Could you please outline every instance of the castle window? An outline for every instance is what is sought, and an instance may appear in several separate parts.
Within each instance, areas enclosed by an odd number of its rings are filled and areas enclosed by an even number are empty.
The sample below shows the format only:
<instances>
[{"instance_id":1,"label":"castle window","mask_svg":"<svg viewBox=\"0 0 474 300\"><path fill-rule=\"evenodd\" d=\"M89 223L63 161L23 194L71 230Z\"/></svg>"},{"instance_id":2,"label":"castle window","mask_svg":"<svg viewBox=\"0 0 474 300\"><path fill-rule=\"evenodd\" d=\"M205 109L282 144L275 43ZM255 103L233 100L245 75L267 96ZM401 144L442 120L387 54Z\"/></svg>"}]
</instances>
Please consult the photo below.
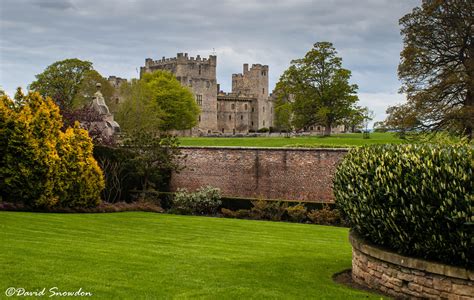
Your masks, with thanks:
<instances>
[{"instance_id":1,"label":"castle window","mask_svg":"<svg viewBox=\"0 0 474 300\"><path fill-rule=\"evenodd\" d=\"M201 122L201 116L200 114L198 118L199 122Z\"/></svg>"},{"instance_id":2,"label":"castle window","mask_svg":"<svg viewBox=\"0 0 474 300\"><path fill-rule=\"evenodd\" d=\"M265 120L263 120L263 126L265 126Z\"/></svg>"},{"instance_id":3,"label":"castle window","mask_svg":"<svg viewBox=\"0 0 474 300\"><path fill-rule=\"evenodd\" d=\"M255 125L254 124L253 120L251 123L251 126Z\"/></svg>"},{"instance_id":4,"label":"castle window","mask_svg":"<svg viewBox=\"0 0 474 300\"><path fill-rule=\"evenodd\" d=\"M202 106L202 95L198 95L197 93L196 97L196 101L199 106Z\"/></svg>"},{"instance_id":5,"label":"castle window","mask_svg":"<svg viewBox=\"0 0 474 300\"><path fill-rule=\"evenodd\" d=\"M241 120L243 120L243 115L241 115Z\"/></svg>"},{"instance_id":6,"label":"castle window","mask_svg":"<svg viewBox=\"0 0 474 300\"><path fill-rule=\"evenodd\" d=\"M262 109L264 113L265 111L265 107L263 105Z\"/></svg>"},{"instance_id":7,"label":"castle window","mask_svg":"<svg viewBox=\"0 0 474 300\"><path fill-rule=\"evenodd\" d=\"M189 86L192 87L192 80L189 80Z\"/></svg>"},{"instance_id":8,"label":"castle window","mask_svg":"<svg viewBox=\"0 0 474 300\"><path fill-rule=\"evenodd\" d=\"M231 104L231 109L234 110L235 108L235 104Z\"/></svg>"},{"instance_id":9,"label":"castle window","mask_svg":"<svg viewBox=\"0 0 474 300\"><path fill-rule=\"evenodd\" d=\"M231 115L229 115L229 120L231 120Z\"/></svg>"},{"instance_id":10,"label":"castle window","mask_svg":"<svg viewBox=\"0 0 474 300\"><path fill-rule=\"evenodd\" d=\"M265 88L262 88L262 94L265 94Z\"/></svg>"},{"instance_id":11,"label":"castle window","mask_svg":"<svg viewBox=\"0 0 474 300\"><path fill-rule=\"evenodd\" d=\"M318 125L317 130L320 131L320 126L319 127Z\"/></svg>"},{"instance_id":12,"label":"castle window","mask_svg":"<svg viewBox=\"0 0 474 300\"><path fill-rule=\"evenodd\" d=\"M254 112L254 107L252 107L252 112Z\"/></svg>"},{"instance_id":13,"label":"castle window","mask_svg":"<svg viewBox=\"0 0 474 300\"><path fill-rule=\"evenodd\" d=\"M200 76L201 74L201 65L199 65L199 71L198 72Z\"/></svg>"},{"instance_id":14,"label":"castle window","mask_svg":"<svg viewBox=\"0 0 474 300\"><path fill-rule=\"evenodd\" d=\"M224 128L222 128L222 133L224 133Z\"/></svg>"},{"instance_id":15,"label":"castle window","mask_svg":"<svg viewBox=\"0 0 474 300\"><path fill-rule=\"evenodd\" d=\"M219 108L219 103L217 103L217 111Z\"/></svg>"},{"instance_id":16,"label":"castle window","mask_svg":"<svg viewBox=\"0 0 474 300\"><path fill-rule=\"evenodd\" d=\"M262 71L261 74L262 76L266 76L266 71Z\"/></svg>"},{"instance_id":17,"label":"castle window","mask_svg":"<svg viewBox=\"0 0 474 300\"><path fill-rule=\"evenodd\" d=\"M247 104L244 105L245 110L247 110Z\"/></svg>"}]
</instances>

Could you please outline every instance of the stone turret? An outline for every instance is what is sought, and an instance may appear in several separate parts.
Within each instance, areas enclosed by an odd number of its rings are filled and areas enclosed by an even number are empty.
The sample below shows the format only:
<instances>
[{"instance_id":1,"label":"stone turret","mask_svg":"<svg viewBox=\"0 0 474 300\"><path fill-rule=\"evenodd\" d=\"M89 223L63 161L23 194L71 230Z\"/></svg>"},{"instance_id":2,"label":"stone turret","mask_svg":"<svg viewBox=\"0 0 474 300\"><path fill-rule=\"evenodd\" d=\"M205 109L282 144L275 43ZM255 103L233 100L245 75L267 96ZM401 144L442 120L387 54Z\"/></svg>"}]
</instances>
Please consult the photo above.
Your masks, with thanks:
<instances>
[{"instance_id":1,"label":"stone turret","mask_svg":"<svg viewBox=\"0 0 474 300\"><path fill-rule=\"evenodd\" d=\"M269 97L269 77L268 75L269 69L268 65L253 64L249 70L249 64L243 64L243 73L235 74L232 75L232 92L238 94L242 94L255 97L256 99L252 106L252 129L257 130L261 128L267 128L273 126L273 116L272 118L273 110L273 103Z\"/></svg>"}]
</instances>

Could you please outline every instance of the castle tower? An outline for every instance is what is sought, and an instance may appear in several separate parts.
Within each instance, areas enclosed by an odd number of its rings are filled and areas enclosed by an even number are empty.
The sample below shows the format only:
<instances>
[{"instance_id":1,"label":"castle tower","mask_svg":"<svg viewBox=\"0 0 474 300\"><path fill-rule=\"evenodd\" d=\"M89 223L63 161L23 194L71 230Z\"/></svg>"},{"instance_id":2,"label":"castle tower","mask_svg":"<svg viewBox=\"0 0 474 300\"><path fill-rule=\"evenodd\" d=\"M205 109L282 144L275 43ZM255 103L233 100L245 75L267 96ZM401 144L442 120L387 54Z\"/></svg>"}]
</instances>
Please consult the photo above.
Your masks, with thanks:
<instances>
[{"instance_id":1,"label":"castle tower","mask_svg":"<svg viewBox=\"0 0 474 300\"><path fill-rule=\"evenodd\" d=\"M257 130L261 128L268 128L272 126L273 120L272 116L273 112L273 105L269 98L269 84L268 73L269 69L268 65L253 64L249 70L248 64L243 64L243 73L239 74L232 74L232 93L244 95L252 97L256 99L252 104L252 120L251 127L253 130Z\"/></svg>"},{"instance_id":2,"label":"castle tower","mask_svg":"<svg viewBox=\"0 0 474 300\"><path fill-rule=\"evenodd\" d=\"M196 135L200 133L211 133L217 131L217 93L216 68L217 59L215 55L210 55L209 58L202 58L198 55L195 57L188 57L188 53L178 53L176 58L166 58L164 57L160 60L153 60L148 57L145 61L145 66L140 68L140 77L145 73L149 73L158 70L165 70L174 74L177 79L183 86L187 86L193 93L197 103L201 109L201 113L198 118L198 126L192 130L191 134Z\"/></svg>"}]
</instances>

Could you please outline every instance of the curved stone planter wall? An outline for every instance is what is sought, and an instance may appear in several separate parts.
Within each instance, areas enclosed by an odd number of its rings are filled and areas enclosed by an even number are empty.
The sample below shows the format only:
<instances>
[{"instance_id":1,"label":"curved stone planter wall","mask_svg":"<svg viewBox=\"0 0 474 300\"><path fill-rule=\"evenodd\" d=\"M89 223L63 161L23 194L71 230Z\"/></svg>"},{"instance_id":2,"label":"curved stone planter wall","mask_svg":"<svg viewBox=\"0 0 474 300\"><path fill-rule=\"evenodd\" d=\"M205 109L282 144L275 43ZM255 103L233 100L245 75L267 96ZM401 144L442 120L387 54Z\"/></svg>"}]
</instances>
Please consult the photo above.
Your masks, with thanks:
<instances>
[{"instance_id":1,"label":"curved stone planter wall","mask_svg":"<svg viewBox=\"0 0 474 300\"><path fill-rule=\"evenodd\" d=\"M355 282L383 292L396 297L424 298L467 299L474 299L474 272L461 268L430 262L420 259L415 259L384 250L378 247L369 244L356 235L353 231L349 238L352 245L352 277Z\"/></svg>"}]
</instances>

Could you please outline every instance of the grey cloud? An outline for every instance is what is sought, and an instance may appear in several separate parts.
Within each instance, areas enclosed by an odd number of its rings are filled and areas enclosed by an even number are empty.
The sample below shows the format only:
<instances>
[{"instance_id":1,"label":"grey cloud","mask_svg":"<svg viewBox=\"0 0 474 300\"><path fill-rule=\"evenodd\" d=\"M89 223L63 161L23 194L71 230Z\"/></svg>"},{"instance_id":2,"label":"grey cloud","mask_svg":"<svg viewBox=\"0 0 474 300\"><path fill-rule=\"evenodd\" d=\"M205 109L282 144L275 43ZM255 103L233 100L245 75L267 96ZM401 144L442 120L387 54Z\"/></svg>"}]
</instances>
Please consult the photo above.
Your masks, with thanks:
<instances>
[{"instance_id":1,"label":"grey cloud","mask_svg":"<svg viewBox=\"0 0 474 300\"><path fill-rule=\"evenodd\" d=\"M53 0L35 0L32 4L36 5L41 8L47 9L62 10L73 9L75 8L71 1L69 0L59 0L61 1Z\"/></svg>"},{"instance_id":2,"label":"grey cloud","mask_svg":"<svg viewBox=\"0 0 474 300\"><path fill-rule=\"evenodd\" d=\"M344 66L353 71L352 81L358 84L362 94L396 94L399 87L396 72L401 46L398 19L419 4L419 0L394 1L390 0L338 0L312 1L306 0L276 1L227 0L219 1L203 0L171 1L139 0L131 1L93 0L50 1L16 0L5 0L0 2L0 85L10 92L18 86L25 86L40 72L52 62L69 57L76 57L92 61L95 68L105 76L114 75L128 78L137 76L136 68L143 64L146 57L157 58L173 56L178 52L188 52L192 55L208 56L215 48L218 58L218 79L223 89L230 90L231 73L241 72L243 63L261 63L270 65L270 83L272 88L291 60L302 56L318 41L332 41L342 58Z\"/></svg>"}]
</instances>

